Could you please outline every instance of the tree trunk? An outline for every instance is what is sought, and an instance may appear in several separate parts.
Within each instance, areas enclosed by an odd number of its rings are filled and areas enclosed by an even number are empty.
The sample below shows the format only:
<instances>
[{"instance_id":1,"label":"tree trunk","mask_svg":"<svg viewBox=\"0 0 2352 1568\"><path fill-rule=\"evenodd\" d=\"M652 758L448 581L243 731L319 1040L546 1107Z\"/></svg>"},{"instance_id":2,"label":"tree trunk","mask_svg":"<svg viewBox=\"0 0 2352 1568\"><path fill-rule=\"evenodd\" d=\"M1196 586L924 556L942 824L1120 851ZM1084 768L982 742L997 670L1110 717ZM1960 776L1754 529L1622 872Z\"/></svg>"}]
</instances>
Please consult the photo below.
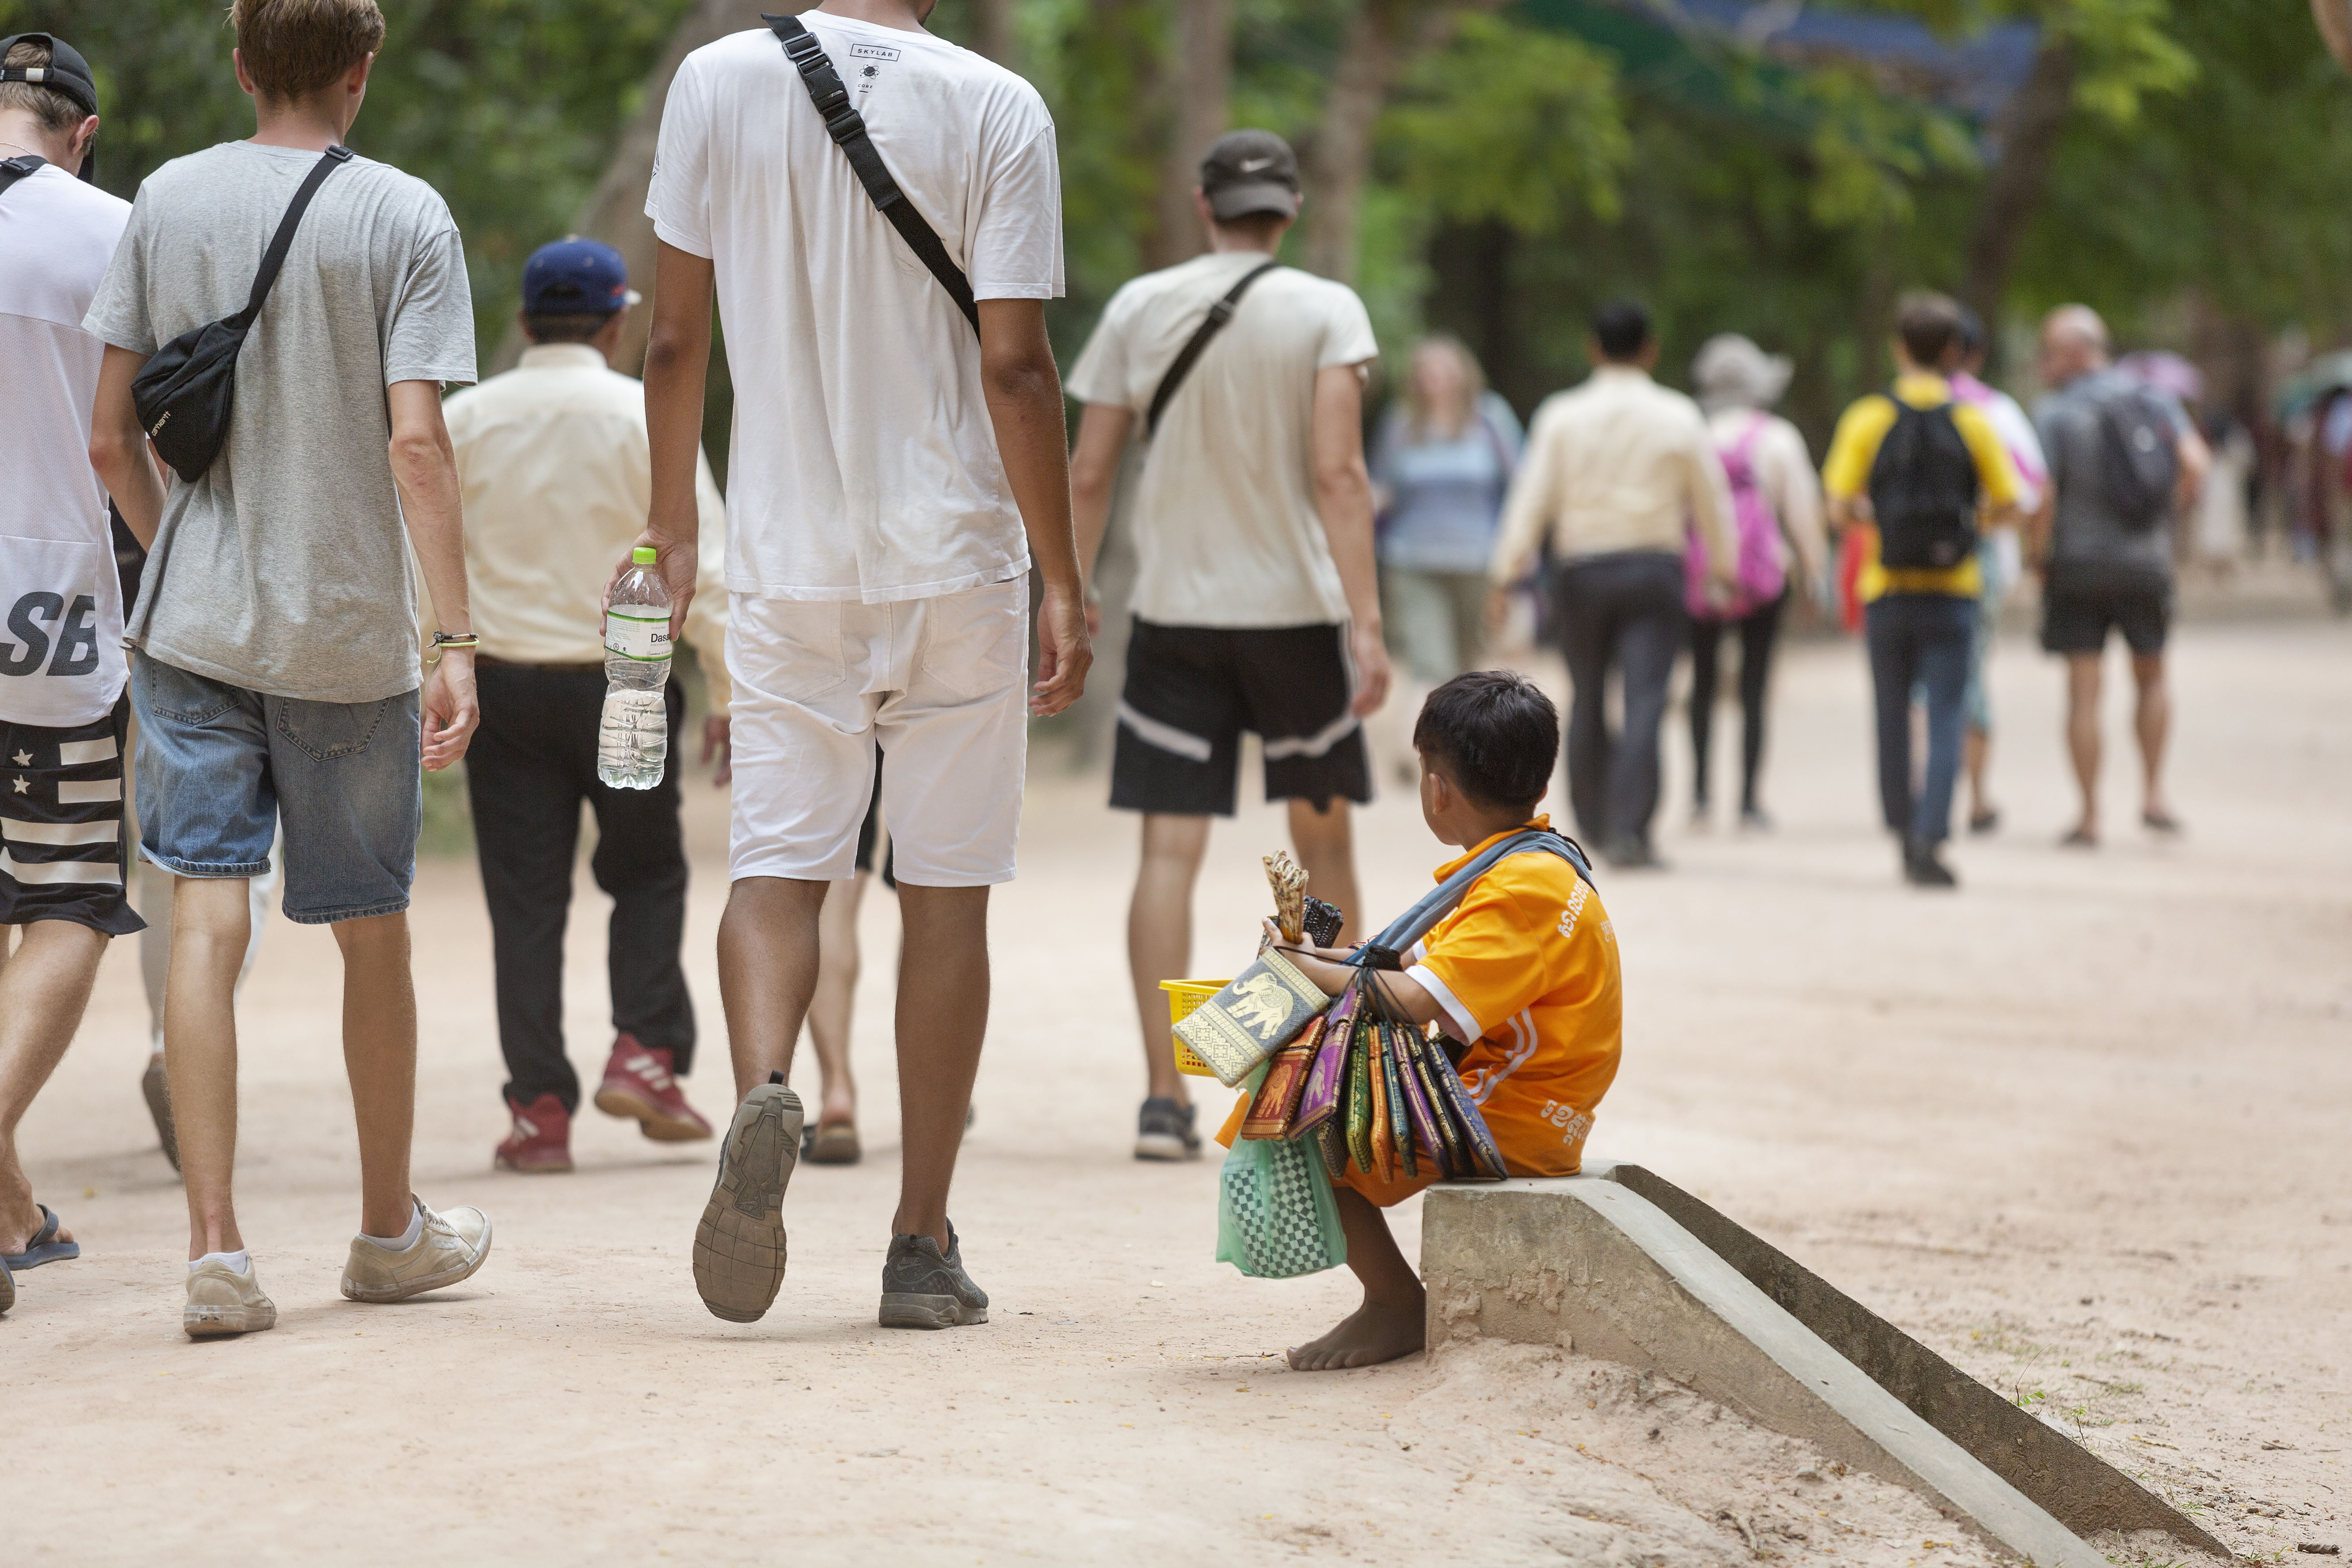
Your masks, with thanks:
<instances>
[{"instance_id":1,"label":"tree trunk","mask_svg":"<svg viewBox=\"0 0 2352 1568\"><path fill-rule=\"evenodd\" d=\"M1417 55L1444 46L1464 12L1496 10L1501 0L1448 0L1433 7L1426 0L1364 0L1351 23L1326 98L1323 119L1309 150L1305 259L1307 269L1352 285L1357 268L1362 193L1369 179L1378 118L1403 69Z\"/></svg>"},{"instance_id":2,"label":"tree trunk","mask_svg":"<svg viewBox=\"0 0 2352 1568\"><path fill-rule=\"evenodd\" d=\"M1962 298L1984 321L1989 352L1998 355L2001 299L2019 241L2043 197L2050 165L2071 105L2076 67L2072 47L2063 39L2051 39L2041 47L2028 79L2013 99L2002 121L2000 153L1986 181L1969 247Z\"/></svg>"},{"instance_id":3,"label":"tree trunk","mask_svg":"<svg viewBox=\"0 0 2352 1568\"><path fill-rule=\"evenodd\" d=\"M680 19L647 82L642 107L624 131L594 191L575 216L572 232L613 245L623 254L632 283L647 300L632 313L614 360L614 367L634 374L641 369L650 329L652 295L657 244L651 221L644 212L667 92L686 55L730 33L760 26L760 14L769 0L698 0ZM526 346L519 327L509 327L492 368L495 372L512 367ZM775 13L796 13L810 8L815 0L782 0Z\"/></svg>"},{"instance_id":4,"label":"tree trunk","mask_svg":"<svg viewBox=\"0 0 2352 1568\"><path fill-rule=\"evenodd\" d=\"M1018 45L1014 22L1015 0L977 0L974 9L973 47L978 53L1005 68L1019 71Z\"/></svg>"},{"instance_id":5,"label":"tree trunk","mask_svg":"<svg viewBox=\"0 0 2352 1568\"><path fill-rule=\"evenodd\" d=\"M1234 0L1177 0L1173 55L1175 100L1157 193L1153 224L1144 244L1146 266L1154 268L1173 265L1201 253L1207 246L1192 196L1199 182L1199 163L1211 143L1229 127L1234 29Z\"/></svg>"},{"instance_id":6,"label":"tree trunk","mask_svg":"<svg viewBox=\"0 0 2352 1568\"><path fill-rule=\"evenodd\" d=\"M2326 46L2341 65L2352 70L2352 0L2311 0L2311 7L2316 26Z\"/></svg>"}]
</instances>

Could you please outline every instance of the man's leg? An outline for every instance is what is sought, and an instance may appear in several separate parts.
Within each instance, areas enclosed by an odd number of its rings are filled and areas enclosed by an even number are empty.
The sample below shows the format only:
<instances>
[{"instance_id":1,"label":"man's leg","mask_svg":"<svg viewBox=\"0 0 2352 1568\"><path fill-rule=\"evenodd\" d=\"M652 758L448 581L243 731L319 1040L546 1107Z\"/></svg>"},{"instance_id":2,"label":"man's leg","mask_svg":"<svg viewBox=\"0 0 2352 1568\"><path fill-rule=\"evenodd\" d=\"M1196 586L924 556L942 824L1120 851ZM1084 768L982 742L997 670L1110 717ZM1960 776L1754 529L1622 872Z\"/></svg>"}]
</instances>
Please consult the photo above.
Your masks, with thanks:
<instances>
[{"instance_id":1,"label":"man's leg","mask_svg":"<svg viewBox=\"0 0 2352 1568\"><path fill-rule=\"evenodd\" d=\"M1885 596L1865 607L1865 638L1873 681L1876 732L1877 767L1883 821L1890 832L1906 837L1916 811L1911 776L1911 702L1916 667L1907 605L1902 596Z\"/></svg>"},{"instance_id":2,"label":"man's leg","mask_svg":"<svg viewBox=\"0 0 2352 1568\"><path fill-rule=\"evenodd\" d=\"M59 1062L80 1021L109 939L100 931L66 920L41 920L22 927L22 941L12 955L5 950L11 928L0 925L0 1254L21 1254L43 1223L34 1192L18 1157L14 1138L21 1118ZM70 1231L61 1227L56 1239L71 1241Z\"/></svg>"},{"instance_id":3,"label":"man's leg","mask_svg":"<svg viewBox=\"0 0 2352 1568\"><path fill-rule=\"evenodd\" d=\"M719 931L718 953L722 1004L728 1026L737 1101L777 1073L789 1074L796 1043L817 984L821 912L829 882L770 877L745 877L733 881Z\"/></svg>"},{"instance_id":4,"label":"man's leg","mask_svg":"<svg viewBox=\"0 0 2352 1568\"><path fill-rule=\"evenodd\" d=\"M820 958L817 982L807 1015L807 1029L819 1061L822 1104L818 1126L855 1126L857 1095L850 1049L856 989L861 970L857 924L863 898L873 873L861 868L853 879L829 883L820 915Z\"/></svg>"},{"instance_id":5,"label":"man's leg","mask_svg":"<svg viewBox=\"0 0 2352 1568\"><path fill-rule=\"evenodd\" d=\"M1140 861L1129 916L1128 931L1131 978L1139 1011L1150 1097L1189 1104L1189 1094L1175 1066L1167 994L1158 988L1163 980L1190 977L1193 890L1209 837L1209 816L1148 814L1143 818Z\"/></svg>"},{"instance_id":6,"label":"man's leg","mask_svg":"<svg viewBox=\"0 0 2352 1568\"><path fill-rule=\"evenodd\" d=\"M1717 686L1722 622L1696 616L1689 621L1689 640L1693 661L1693 674L1688 700L1688 716L1694 763L1693 781L1694 818L1704 823L1709 801L1709 768L1713 721Z\"/></svg>"},{"instance_id":7,"label":"man's leg","mask_svg":"<svg viewBox=\"0 0 2352 1568\"><path fill-rule=\"evenodd\" d=\"M1336 797L1320 810L1309 800L1293 798L1287 803L1290 831L1299 866L1308 873L1307 892L1340 909L1346 918L1339 941L1343 945L1351 934L1378 927L1368 923L1360 900L1352 847L1352 821L1349 801Z\"/></svg>"},{"instance_id":8,"label":"man's leg","mask_svg":"<svg viewBox=\"0 0 2352 1568\"><path fill-rule=\"evenodd\" d=\"M1364 1289L1364 1300L1360 1308L1322 1337L1287 1351L1288 1363L1297 1371L1330 1370L1369 1365L1402 1357L1424 1347L1425 1289L1396 1243L1382 1211L1352 1188L1341 1186L1334 1190L1347 1246L1348 1265Z\"/></svg>"},{"instance_id":9,"label":"man's leg","mask_svg":"<svg viewBox=\"0 0 2352 1568\"><path fill-rule=\"evenodd\" d=\"M337 921L331 927L344 962L342 1025L345 1062L352 1096L361 1162L362 1199L361 1233L389 1241L405 1234L414 1210L410 1172L416 1057L416 1017L407 920L404 912Z\"/></svg>"},{"instance_id":10,"label":"man's leg","mask_svg":"<svg viewBox=\"0 0 2352 1568\"><path fill-rule=\"evenodd\" d=\"M1909 831L1914 845L1938 846L1949 837L1952 803L1960 765L1965 719L1964 702L1975 608L1973 601L1951 598L1921 606L1934 617L1921 643L1916 677L1926 691L1927 752L1924 780Z\"/></svg>"},{"instance_id":11,"label":"man's leg","mask_svg":"<svg viewBox=\"0 0 2352 1568\"><path fill-rule=\"evenodd\" d=\"M1644 562L1643 574L1630 585L1633 597L1617 635L1617 656L1623 678L1623 731L1611 759L1609 786L1611 837L1622 851L1633 850L1645 858L1662 786L1661 735L1674 668L1685 640L1685 614L1680 603L1680 566L1662 556L1655 564Z\"/></svg>"},{"instance_id":12,"label":"man's leg","mask_svg":"<svg viewBox=\"0 0 2352 1568\"><path fill-rule=\"evenodd\" d=\"M2162 785L2162 767L2168 743L2171 708L2165 657L2159 652L2147 655L2134 653L2131 663L2137 688L2135 727L2143 769L2143 819L2153 826L2174 823Z\"/></svg>"},{"instance_id":13,"label":"man's leg","mask_svg":"<svg viewBox=\"0 0 2352 1568\"><path fill-rule=\"evenodd\" d=\"M1552 603L1573 691L1564 748L1570 803L1580 835L1598 847L1612 830L1606 784L1610 752L1605 692L1613 626L1597 595L1591 592L1585 578L1595 568L1570 566L1556 571Z\"/></svg>"},{"instance_id":14,"label":"man's leg","mask_svg":"<svg viewBox=\"0 0 2352 1568\"><path fill-rule=\"evenodd\" d=\"M898 991L896 1028L902 1121L902 1194L891 1226L894 1236L929 1236L945 1254L950 1245L948 1198L986 1027L991 976L987 934L988 887L929 888L901 882L898 893L908 951L923 954L922 963L901 964Z\"/></svg>"},{"instance_id":15,"label":"man's leg","mask_svg":"<svg viewBox=\"0 0 2352 1568\"><path fill-rule=\"evenodd\" d=\"M2100 829L2097 785L2101 763L2100 709L2102 676L2102 653L2073 653L2067 656L2068 686L2066 724L2067 746L2083 808L2077 826L2068 837L2070 842L2095 844Z\"/></svg>"},{"instance_id":16,"label":"man's leg","mask_svg":"<svg viewBox=\"0 0 2352 1568\"><path fill-rule=\"evenodd\" d=\"M181 878L175 879L172 942L164 1012L165 1057L191 1227L189 1258L245 1248L233 1207L233 1174L237 1122L235 985L251 929L246 878Z\"/></svg>"}]
</instances>

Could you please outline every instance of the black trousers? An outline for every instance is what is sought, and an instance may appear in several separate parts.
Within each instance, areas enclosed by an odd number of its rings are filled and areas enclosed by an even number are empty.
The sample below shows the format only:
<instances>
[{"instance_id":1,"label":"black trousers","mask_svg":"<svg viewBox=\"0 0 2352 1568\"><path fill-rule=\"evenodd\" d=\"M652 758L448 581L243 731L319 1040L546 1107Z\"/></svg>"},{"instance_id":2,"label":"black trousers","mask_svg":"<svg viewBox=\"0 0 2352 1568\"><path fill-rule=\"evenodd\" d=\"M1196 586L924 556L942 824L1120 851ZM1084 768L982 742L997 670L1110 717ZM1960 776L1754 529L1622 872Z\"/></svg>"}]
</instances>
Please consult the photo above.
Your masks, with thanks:
<instances>
[{"instance_id":1,"label":"black trousers","mask_svg":"<svg viewBox=\"0 0 2352 1568\"><path fill-rule=\"evenodd\" d=\"M1735 622L1694 618L1690 622L1694 672L1688 708L1695 763L1694 803L1702 808L1708 804L1711 743L1719 668L1720 644L1726 633L1736 630L1740 645L1739 698L1742 709L1742 811L1759 809L1757 785L1766 737L1766 701L1770 661L1788 594L1787 590Z\"/></svg>"},{"instance_id":2,"label":"black trousers","mask_svg":"<svg viewBox=\"0 0 2352 1568\"><path fill-rule=\"evenodd\" d=\"M689 1071L697 1031L680 958L688 876L679 817L678 773L685 699L674 682L666 693L672 747L661 783L647 791L609 789L596 778L597 738L605 682L601 672L484 667L477 674L482 719L465 760L478 850L493 934L496 1002L500 1044L509 1075L507 1094L524 1105L551 1091L572 1112L581 1100L579 1079L566 1057L562 1025L562 957L583 800L594 813L600 839L590 864L598 887L614 899L607 955L613 1025L646 1046L669 1047L678 1073Z\"/></svg>"},{"instance_id":3,"label":"black trousers","mask_svg":"<svg viewBox=\"0 0 2352 1568\"><path fill-rule=\"evenodd\" d=\"M1686 636L1681 556L1667 552L1630 552L1569 562L1554 569L1553 608L1574 691L1565 746L1570 800L1581 836L1601 847L1634 841L1646 846L1661 788L1660 736L1672 671ZM1610 731L1605 696L1607 678L1613 668L1622 678L1622 731Z\"/></svg>"}]
</instances>

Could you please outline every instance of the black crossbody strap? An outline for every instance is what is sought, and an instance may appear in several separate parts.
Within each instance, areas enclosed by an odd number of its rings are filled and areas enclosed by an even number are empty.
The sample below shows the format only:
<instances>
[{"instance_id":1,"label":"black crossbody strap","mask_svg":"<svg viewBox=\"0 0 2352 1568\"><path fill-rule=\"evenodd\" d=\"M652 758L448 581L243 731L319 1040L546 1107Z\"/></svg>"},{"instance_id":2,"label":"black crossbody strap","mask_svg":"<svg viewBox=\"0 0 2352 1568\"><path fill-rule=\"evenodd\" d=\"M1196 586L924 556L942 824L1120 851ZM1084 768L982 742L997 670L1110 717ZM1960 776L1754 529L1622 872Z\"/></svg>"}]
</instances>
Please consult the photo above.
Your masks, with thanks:
<instances>
[{"instance_id":1,"label":"black crossbody strap","mask_svg":"<svg viewBox=\"0 0 2352 1568\"><path fill-rule=\"evenodd\" d=\"M228 319L239 328L249 328L258 316L287 257L302 215L327 177L353 156L350 149L337 144L329 148L313 166L295 194L268 247L254 282L247 307L236 316Z\"/></svg>"},{"instance_id":2,"label":"black crossbody strap","mask_svg":"<svg viewBox=\"0 0 2352 1568\"><path fill-rule=\"evenodd\" d=\"M1156 389L1147 414L1146 438L1153 436L1168 405L1205 349L1231 321L1244 294L1258 279L1281 265L1271 259L1248 272L1225 294L1212 306L1205 319L1180 351Z\"/></svg>"},{"instance_id":3,"label":"black crossbody strap","mask_svg":"<svg viewBox=\"0 0 2352 1568\"><path fill-rule=\"evenodd\" d=\"M968 278L948 253L941 240L898 185L869 137L866 124L821 44L795 16L761 14L802 78L831 138L839 145L875 205L934 276L977 333L980 321Z\"/></svg>"},{"instance_id":4,"label":"black crossbody strap","mask_svg":"<svg viewBox=\"0 0 2352 1568\"><path fill-rule=\"evenodd\" d=\"M36 154L26 154L17 158L0 161L0 192L4 192L20 180L29 176L46 164L46 160Z\"/></svg>"}]
</instances>

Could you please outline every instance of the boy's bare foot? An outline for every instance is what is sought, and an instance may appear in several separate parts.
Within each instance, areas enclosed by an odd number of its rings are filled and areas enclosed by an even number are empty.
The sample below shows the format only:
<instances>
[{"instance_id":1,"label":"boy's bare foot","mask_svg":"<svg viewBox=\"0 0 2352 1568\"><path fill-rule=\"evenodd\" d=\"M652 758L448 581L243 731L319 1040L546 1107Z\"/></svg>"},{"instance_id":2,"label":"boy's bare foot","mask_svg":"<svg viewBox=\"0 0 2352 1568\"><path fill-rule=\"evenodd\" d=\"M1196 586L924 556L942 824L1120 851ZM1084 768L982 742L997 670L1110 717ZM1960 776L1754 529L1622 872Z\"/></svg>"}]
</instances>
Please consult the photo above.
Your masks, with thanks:
<instances>
[{"instance_id":1,"label":"boy's bare foot","mask_svg":"<svg viewBox=\"0 0 2352 1568\"><path fill-rule=\"evenodd\" d=\"M1420 1302L1408 1307L1367 1302L1322 1337L1286 1352L1289 1365L1296 1371L1335 1370L1368 1366L1401 1358L1425 1348L1425 1309Z\"/></svg>"}]
</instances>

